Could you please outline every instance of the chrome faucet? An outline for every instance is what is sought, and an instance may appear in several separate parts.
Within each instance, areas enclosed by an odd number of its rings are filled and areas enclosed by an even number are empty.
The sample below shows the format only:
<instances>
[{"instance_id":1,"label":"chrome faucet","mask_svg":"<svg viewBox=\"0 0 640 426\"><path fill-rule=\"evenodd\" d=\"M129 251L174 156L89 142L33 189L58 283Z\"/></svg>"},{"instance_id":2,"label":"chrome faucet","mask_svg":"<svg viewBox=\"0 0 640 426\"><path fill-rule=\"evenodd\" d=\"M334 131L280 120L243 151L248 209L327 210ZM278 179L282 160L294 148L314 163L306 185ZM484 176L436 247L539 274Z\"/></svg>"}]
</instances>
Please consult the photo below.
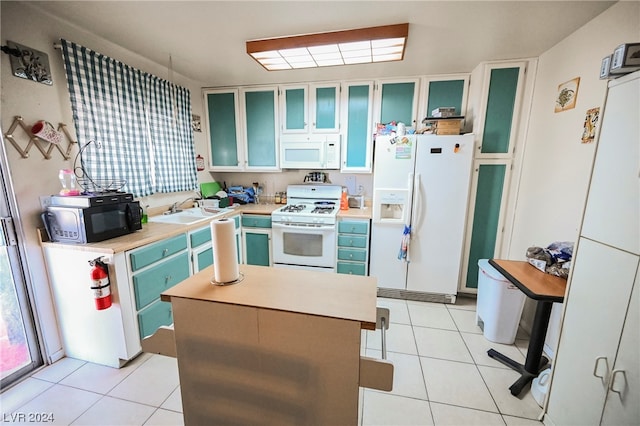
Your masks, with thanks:
<instances>
[{"instance_id":1,"label":"chrome faucet","mask_svg":"<svg viewBox=\"0 0 640 426\"><path fill-rule=\"evenodd\" d=\"M197 197L190 197L179 203L177 202L173 203L169 209L165 214L172 214L177 213L183 211L177 207L181 206L188 201L195 201Z\"/></svg>"}]
</instances>

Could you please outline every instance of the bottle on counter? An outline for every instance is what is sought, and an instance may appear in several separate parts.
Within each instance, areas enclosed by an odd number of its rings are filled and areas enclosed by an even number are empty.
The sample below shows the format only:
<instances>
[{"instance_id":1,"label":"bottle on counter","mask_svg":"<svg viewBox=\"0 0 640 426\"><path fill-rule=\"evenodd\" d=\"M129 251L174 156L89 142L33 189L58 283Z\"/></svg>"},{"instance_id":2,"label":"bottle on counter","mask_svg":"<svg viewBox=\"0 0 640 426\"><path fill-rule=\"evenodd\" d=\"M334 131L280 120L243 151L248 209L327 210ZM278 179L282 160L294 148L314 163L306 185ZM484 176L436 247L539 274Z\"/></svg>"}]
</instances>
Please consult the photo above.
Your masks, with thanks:
<instances>
[{"instance_id":1,"label":"bottle on counter","mask_svg":"<svg viewBox=\"0 0 640 426\"><path fill-rule=\"evenodd\" d=\"M348 200L347 189L346 187L342 187L342 192L340 204L340 210L347 210L349 209Z\"/></svg>"},{"instance_id":2,"label":"bottle on counter","mask_svg":"<svg viewBox=\"0 0 640 426\"><path fill-rule=\"evenodd\" d=\"M281 194L280 192L276 192L275 195L275 204L281 204Z\"/></svg>"}]
</instances>

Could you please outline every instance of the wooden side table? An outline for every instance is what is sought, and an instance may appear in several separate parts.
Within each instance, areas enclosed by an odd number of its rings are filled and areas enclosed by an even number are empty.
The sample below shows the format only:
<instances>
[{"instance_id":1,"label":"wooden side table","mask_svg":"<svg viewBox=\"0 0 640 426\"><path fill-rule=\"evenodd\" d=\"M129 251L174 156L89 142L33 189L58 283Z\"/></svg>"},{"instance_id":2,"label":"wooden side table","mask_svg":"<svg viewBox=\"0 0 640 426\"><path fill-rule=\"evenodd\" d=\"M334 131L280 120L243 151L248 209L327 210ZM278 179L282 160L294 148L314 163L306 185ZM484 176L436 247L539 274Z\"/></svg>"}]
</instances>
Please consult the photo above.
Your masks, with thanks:
<instances>
[{"instance_id":1,"label":"wooden side table","mask_svg":"<svg viewBox=\"0 0 640 426\"><path fill-rule=\"evenodd\" d=\"M488 355L520 373L521 377L509 387L511 394L517 396L521 393L522 389L547 366L549 360L542 355L553 302L563 303L566 286L566 279L544 273L525 261L490 259L489 263L494 267L508 280L515 285L530 298L537 301L536 310L531 332L525 364L521 364L493 349L488 350Z\"/></svg>"}]
</instances>

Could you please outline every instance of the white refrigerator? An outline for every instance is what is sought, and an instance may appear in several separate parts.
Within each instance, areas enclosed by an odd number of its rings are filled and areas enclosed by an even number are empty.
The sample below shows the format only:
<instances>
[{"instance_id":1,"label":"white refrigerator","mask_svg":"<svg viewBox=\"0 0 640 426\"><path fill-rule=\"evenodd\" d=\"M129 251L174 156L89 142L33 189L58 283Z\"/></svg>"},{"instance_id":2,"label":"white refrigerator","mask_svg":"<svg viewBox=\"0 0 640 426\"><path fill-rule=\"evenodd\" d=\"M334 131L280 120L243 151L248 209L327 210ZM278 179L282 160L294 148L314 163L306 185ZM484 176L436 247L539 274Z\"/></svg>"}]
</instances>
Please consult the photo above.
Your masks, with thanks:
<instances>
[{"instance_id":1,"label":"white refrigerator","mask_svg":"<svg viewBox=\"0 0 640 426\"><path fill-rule=\"evenodd\" d=\"M394 136L378 136L375 141L374 154L372 221L370 252L370 274L378 279L380 295L394 297L455 303L460 276L474 146L474 134L454 136L418 135ZM403 250L403 243L408 242L407 251ZM409 238L403 234L410 229Z\"/></svg>"}]
</instances>

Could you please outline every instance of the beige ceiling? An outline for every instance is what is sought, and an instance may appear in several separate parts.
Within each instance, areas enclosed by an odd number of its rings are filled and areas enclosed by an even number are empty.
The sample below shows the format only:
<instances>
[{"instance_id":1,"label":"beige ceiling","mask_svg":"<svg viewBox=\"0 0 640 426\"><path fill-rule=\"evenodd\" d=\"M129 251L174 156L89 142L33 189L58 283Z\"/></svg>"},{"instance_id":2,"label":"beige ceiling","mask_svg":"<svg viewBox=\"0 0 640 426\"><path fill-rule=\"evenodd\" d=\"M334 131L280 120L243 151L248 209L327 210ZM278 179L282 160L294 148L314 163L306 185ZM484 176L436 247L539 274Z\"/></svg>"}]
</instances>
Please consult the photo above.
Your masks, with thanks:
<instances>
[{"instance_id":1,"label":"beige ceiling","mask_svg":"<svg viewBox=\"0 0 640 426\"><path fill-rule=\"evenodd\" d=\"M471 71L480 61L535 57L547 50L613 4L609 1L287 1L41 1L33 5L154 61L167 66L171 55L173 70L200 82L205 86L276 83L301 81L444 74ZM408 43L404 61L400 62L332 67L310 70L266 71L245 53L245 40L410 22Z\"/></svg>"}]
</instances>

